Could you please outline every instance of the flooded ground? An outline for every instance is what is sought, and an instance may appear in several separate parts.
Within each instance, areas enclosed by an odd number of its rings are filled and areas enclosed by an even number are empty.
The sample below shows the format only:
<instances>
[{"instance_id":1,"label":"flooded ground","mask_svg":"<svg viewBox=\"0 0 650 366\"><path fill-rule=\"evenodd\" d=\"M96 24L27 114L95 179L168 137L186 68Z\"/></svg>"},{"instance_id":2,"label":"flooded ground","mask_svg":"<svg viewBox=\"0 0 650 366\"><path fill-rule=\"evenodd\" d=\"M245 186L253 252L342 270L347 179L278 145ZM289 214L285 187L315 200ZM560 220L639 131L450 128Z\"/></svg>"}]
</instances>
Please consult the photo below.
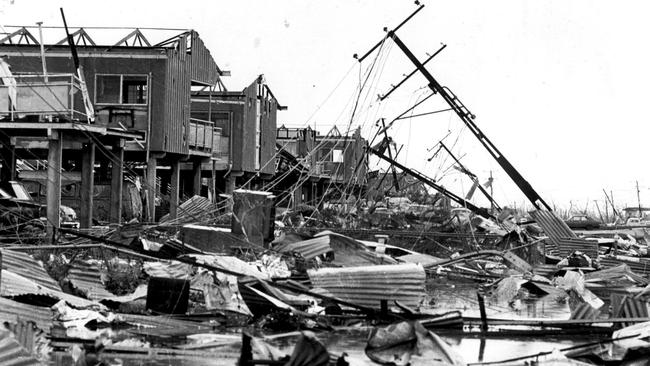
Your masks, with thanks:
<instances>
[{"instance_id":1,"label":"flooded ground","mask_svg":"<svg viewBox=\"0 0 650 366\"><path fill-rule=\"evenodd\" d=\"M557 349L592 341L594 337L584 336L539 336L535 337L525 336L503 336L483 338L476 334L464 334L458 330L453 332L438 332L443 339L468 362L495 361ZM236 365L239 356L240 342L211 349L215 358L189 355L181 357L177 355L121 354L106 355L101 358L111 365L166 365L173 366ZM424 312L437 313L458 310L468 317L479 316L478 303L476 295L477 284L473 282L453 282L442 280L433 280L428 283L429 304ZM489 318L514 319L568 319L570 310L567 302L550 295L536 300L524 301L513 306L493 298L486 298L487 313ZM334 332L317 333L317 336L332 354L338 355L345 352L350 365L376 365L365 355L364 350L371 328L367 327L344 328ZM268 334L267 342L290 355L299 332L289 334L277 335ZM65 357L61 356L59 364L65 364Z\"/></svg>"}]
</instances>

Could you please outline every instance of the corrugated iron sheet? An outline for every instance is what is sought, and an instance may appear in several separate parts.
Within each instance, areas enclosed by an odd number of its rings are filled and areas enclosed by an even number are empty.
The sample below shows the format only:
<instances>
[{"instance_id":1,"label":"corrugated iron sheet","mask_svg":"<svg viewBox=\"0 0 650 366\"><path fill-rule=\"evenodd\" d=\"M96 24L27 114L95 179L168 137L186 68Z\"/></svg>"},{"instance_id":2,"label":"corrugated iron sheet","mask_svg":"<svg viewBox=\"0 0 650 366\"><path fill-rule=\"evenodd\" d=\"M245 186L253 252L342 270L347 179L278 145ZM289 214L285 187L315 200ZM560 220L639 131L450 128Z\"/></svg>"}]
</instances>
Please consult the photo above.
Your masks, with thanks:
<instances>
[{"instance_id":1,"label":"corrugated iron sheet","mask_svg":"<svg viewBox=\"0 0 650 366\"><path fill-rule=\"evenodd\" d=\"M647 277L650 273L650 260L645 258L622 256L601 256L599 259L600 264L603 269L607 269L619 266L623 264L627 265L634 273Z\"/></svg>"},{"instance_id":2,"label":"corrugated iron sheet","mask_svg":"<svg viewBox=\"0 0 650 366\"><path fill-rule=\"evenodd\" d=\"M299 253L308 260L320 255L330 252L334 252L334 258L331 263L336 265L345 266L360 266L372 264L395 264L398 262L387 256L381 256L374 252L369 250L366 246L352 238L328 231L317 234L314 238L294 243L283 244L273 249L282 252L287 252L294 251Z\"/></svg>"},{"instance_id":3,"label":"corrugated iron sheet","mask_svg":"<svg viewBox=\"0 0 650 366\"><path fill-rule=\"evenodd\" d=\"M6 270L2 270L1 276L0 295L4 297L20 297L29 295L32 296L41 296L56 300L64 300L69 304L77 308L98 307L103 307L101 304L72 295L63 292L46 288L30 279Z\"/></svg>"},{"instance_id":4,"label":"corrugated iron sheet","mask_svg":"<svg viewBox=\"0 0 650 366\"><path fill-rule=\"evenodd\" d=\"M553 274L558 271L558 267L556 265L552 264L540 264L542 265L537 265L533 267L533 272L535 275L539 275L548 278Z\"/></svg>"},{"instance_id":5,"label":"corrugated iron sheet","mask_svg":"<svg viewBox=\"0 0 650 366\"><path fill-rule=\"evenodd\" d=\"M13 333L14 337L25 349L28 352L36 357L41 357L45 354L49 354L49 340L43 330L36 327L33 322L27 321L18 321L8 325L7 329Z\"/></svg>"},{"instance_id":6,"label":"corrugated iron sheet","mask_svg":"<svg viewBox=\"0 0 650 366\"><path fill-rule=\"evenodd\" d=\"M571 313L570 319L574 320L575 319L596 319L601 312L597 309L593 308L590 304L586 303L579 303L576 307Z\"/></svg>"},{"instance_id":7,"label":"corrugated iron sheet","mask_svg":"<svg viewBox=\"0 0 650 366\"><path fill-rule=\"evenodd\" d=\"M580 251L589 256L590 258L595 259L598 257L598 242L592 241L576 238L559 238L557 243L558 247L559 255L565 257L569 255L575 251Z\"/></svg>"},{"instance_id":8,"label":"corrugated iron sheet","mask_svg":"<svg viewBox=\"0 0 650 366\"><path fill-rule=\"evenodd\" d=\"M648 303L642 300L636 299L628 296L624 296L621 301L618 307L618 311L614 314L616 318L648 318ZM623 326L627 326L635 323L624 323Z\"/></svg>"},{"instance_id":9,"label":"corrugated iron sheet","mask_svg":"<svg viewBox=\"0 0 650 366\"><path fill-rule=\"evenodd\" d=\"M336 297L360 305L379 309L381 300L388 300L389 306L396 300L405 305L412 308L419 307L425 296L425 282L426 276L423 266L416 264L401 264L399 265L383 265L342 268L326 268L315 270L309 270L308 274L314 287L325 289Z\"/></svg>"},{"instance_id":10,"label":"corrugated iron sheet","mask_svg":"<svg viewBox=\"0 0 650 366\"><path fill-rule=\"evenodd\" d=\"M49 334L53 321L53 313L50 308L40 307L17 302L6 298L0 298L0 322L14 324L27 321L32 322L40 329Z\"/></svg>"},{"instance_id":11,"label":"corrugated iron sheet","mask_svg":"<svg viewBox=\"0 0 650 366\"><path fill-rule=\"evenodd\" d=\"M210 214L215 212L216 206L207 198L197 195L195 195L178 206L178 219L172 221L174 225L179 225L184 223L201 221L209 217ZM167 214L160 219L160 223L163 224L170 221L169 215Z\"/></svg>"},{"instance_id":12,"label":"corrugated iron sheet","mask_svg":"<svg viewBox=\"0 0 650 366\"><path fill-rule=\"evenodd\" d=\"M191 33L191 60L189 70L192 79L198 81L206 83L215 84L219 78L217 65L204 43L197 32L193 31Z\"/></svg>"},{"instance_id":13,"label":"corrugated iron sheet","mask_svg":"<svg viewBox=\"0 0 650 366\"><path fill-rule=\"evenodd\" d=\"M2 329L0 329L0 365L7 366L32 366L30 365L38 366L42 364L34 357L15 339L10 331Z\"/></svg>"},{"instance_id":14,"label":"corrugated iron sheet","mask_svg":"<svg viewBox=\"0 0 650 366\"><path fill-rule=\"evenodd\" d=\"M201 333L206 333L212 330L212 326L197 322L180 320L172 318L168 316L151 316L131 314L118 314L127 323L137 326L138 328L130 331L134 333L149 333L187 335Z\"/></svg>"},{"instance_id":15,"label":"corrugated iron sheet","mask_svg":"<svg viewBox=\"0 0 650 366\"><path fill-rule=\"evenodd\" d=\"M2 254L2 269L10 271L34 282L46 288L57 291L61 291L60 287L54 279L50 277L41 264L26 253L22 252L7 250L1 250Z\"/></svg>"},{"instance_id":16,"label":"corrugated iron sheet","mask_svg":"<svg viewBox=\"0 0 650 366\"><path fill-rule=\"evenodd\" d=\"M551 243L551 252L554 249L559 249L559 239L564 238L577 238L576 234L570 229L566 223L552 212L548 211L535 210L530 212L531 217L539 224L548 237Z\"/></svg>"},{"instance_id":17,"label":"corrugated iron sheet","mask_svg":"<svg viewBox=\"0 0 650 366\"><path fill-rule=\"evenodd\" d=\"M158 262L144 262L143 267L144 271L151 277L161 277L179 279L186 279L190 278L194 271L192 265L183 263L178 261L172 261L168 263Z\"/></svg>"},{"instance_id":18,"label":"corrugated iron sheet","mask_svg":"<svg viewBox=\"0 0 650 366\"><path fill-rule=\"evenodd\" d=\"M97 300L114 297L115 295L106 290L102 281L100 269L95 265L80 261L74 261L69 269L67 277L75 288L83 292L88 299Z\"/></svg>"},{"instance_id":19,"label":"corrugated iron sheet","mask_svg":"<svg viewBox=\"0 0 650 366\"><path fill-rule=\"evenodd\" d=\"M294 252L300 253L304 258L308 260L332 251L329 242L329 236L322 236L302 241L291 243L282 244L274 248L276 250L281 253Z\"/></svg>"},{"instance_id":20,"label":"corrugated iron sheet","mask_svg":"<svg viewBox=\"0 0 650 366\"><path fill-rule=\"evenodd\" d=\"M620 265L613 267L592 272L585 273L585 280L587 283L592 282L618 283L627 280L627 281L622 283L625 285L629 285L629 281L645 286L650 284L650 281L636 273L626 264L620 264Z\"/></svg>"},{"instance_id":21,"label":"corrugated iron sheet","mask_svg":"<svg viewBox=\"0 0 650 366\"><path fill-rule=\"evenodd\" d=\"M535 210L530 212L531 217L535 220L549 237L554 239L565 238L576 238L577 236L568 226L565 222L552 212L548 211Z\"/></svg>"}]
</instances>

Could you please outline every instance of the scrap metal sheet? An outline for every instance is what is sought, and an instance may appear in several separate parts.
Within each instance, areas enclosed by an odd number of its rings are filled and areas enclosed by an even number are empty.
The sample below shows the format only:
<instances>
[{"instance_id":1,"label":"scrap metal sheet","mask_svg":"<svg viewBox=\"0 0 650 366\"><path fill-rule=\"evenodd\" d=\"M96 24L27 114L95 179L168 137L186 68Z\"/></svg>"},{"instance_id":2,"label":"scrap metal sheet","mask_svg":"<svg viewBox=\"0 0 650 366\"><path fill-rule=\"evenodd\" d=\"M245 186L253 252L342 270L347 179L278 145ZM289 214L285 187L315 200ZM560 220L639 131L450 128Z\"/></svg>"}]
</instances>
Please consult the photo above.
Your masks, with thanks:
<instances>
[{"instance_id":1,"label":"scrap metal sheet","mask_svg":"<svg viewBox=\"0 0 650 366\"><path fill-rule=\"evenodd\" d=\"M425 297L425 283L426 277L424 269L420 264L409 264L369 266L342 268L326 268L315 270L309 270L308 274L314 287L325 289L336 297L365 307L380 308L380 300L388 300L390 306L396 300L405 305L412 308L418 308Z\"/></svg>"},{"instance_id":2,"label":"scrap metal sheet","mask_svg":"<svg viewBox=\"0 0 650 366\"><path fill-rule=\"evenodd\" d=\"M39 285L51 290L61 291L61 289L57 282L47 273L41 263L40 263L26 253L9 250L1 250L2 254L2 269L10 271L23 277L31 280Z\"/></svg>"}]
</instances>

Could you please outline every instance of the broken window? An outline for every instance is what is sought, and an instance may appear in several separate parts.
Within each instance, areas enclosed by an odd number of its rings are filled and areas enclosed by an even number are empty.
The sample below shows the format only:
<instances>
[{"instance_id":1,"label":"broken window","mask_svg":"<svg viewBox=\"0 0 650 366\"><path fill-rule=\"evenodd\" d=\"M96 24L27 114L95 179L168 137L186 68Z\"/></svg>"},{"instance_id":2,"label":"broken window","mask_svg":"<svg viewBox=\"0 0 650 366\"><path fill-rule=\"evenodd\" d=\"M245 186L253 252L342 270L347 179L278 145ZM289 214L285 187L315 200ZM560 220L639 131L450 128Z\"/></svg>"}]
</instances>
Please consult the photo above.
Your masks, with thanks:
<instances>
[{"instance_id":1,"label":"broken window","mask_svg":"<svg viewBox=\"0 0 650 366\"><path fill-rule=\"evenodd\" d=\"M96 77L96 88L95 101L99 104L147 104L148 92L148 79L146 75L104 75L98 74Z\"/></svg>"},{"instance_id":2,"label":"broken window","mask_svg":"<svg viewBox=\"0 0 650 366\"><path fill-rule=\"evenodd\" d=\"M344 162L343 155L343 150L341 149L333 149L332 152L332 161L335 162L340 163Z\"/></svg>"},{"instance_id":3,"label":"broken window","mask_svg":"<svg viewBox=\"0 0 650 366\"><path fill-rule=\"evenodd\" d=\"M128 76L126 75L122 77L122 104L146 104L147 100L147 76Z\"/></svg>"}]
</instances>

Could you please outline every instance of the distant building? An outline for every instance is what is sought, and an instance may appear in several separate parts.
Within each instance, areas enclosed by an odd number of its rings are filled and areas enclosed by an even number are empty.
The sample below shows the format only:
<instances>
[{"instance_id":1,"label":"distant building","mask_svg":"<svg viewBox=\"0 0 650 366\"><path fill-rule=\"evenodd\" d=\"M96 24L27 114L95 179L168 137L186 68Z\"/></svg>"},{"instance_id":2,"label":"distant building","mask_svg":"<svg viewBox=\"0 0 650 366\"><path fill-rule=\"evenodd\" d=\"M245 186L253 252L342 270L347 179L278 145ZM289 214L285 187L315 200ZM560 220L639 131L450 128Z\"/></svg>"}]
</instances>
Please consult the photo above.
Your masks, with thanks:
<instances>
[{"instance_id":1,"label":"distant building","mask_svg":"<svg viewBox=\"0 0 650 366\"><path fill-rule=\"evenodd\" d=\"M359 198L366 188L367 184L367 156L366 151L367 141L361 137L360 129L356 129L351 135L342 135L336 127L332 128L326 135L321 135L310 127L299 129L288 128L281 126L277 131L278 149L287 153L295 158L295 163L300 165L300 174L302 178L298 180L285 178L276 195L282 198L282 193L291 187L293 205L306 204L319 207L325 199L329 200L346 199L352 197ZM277 174L281 175L283 171L279 170Z\"/></svg>"}]
</instances>

